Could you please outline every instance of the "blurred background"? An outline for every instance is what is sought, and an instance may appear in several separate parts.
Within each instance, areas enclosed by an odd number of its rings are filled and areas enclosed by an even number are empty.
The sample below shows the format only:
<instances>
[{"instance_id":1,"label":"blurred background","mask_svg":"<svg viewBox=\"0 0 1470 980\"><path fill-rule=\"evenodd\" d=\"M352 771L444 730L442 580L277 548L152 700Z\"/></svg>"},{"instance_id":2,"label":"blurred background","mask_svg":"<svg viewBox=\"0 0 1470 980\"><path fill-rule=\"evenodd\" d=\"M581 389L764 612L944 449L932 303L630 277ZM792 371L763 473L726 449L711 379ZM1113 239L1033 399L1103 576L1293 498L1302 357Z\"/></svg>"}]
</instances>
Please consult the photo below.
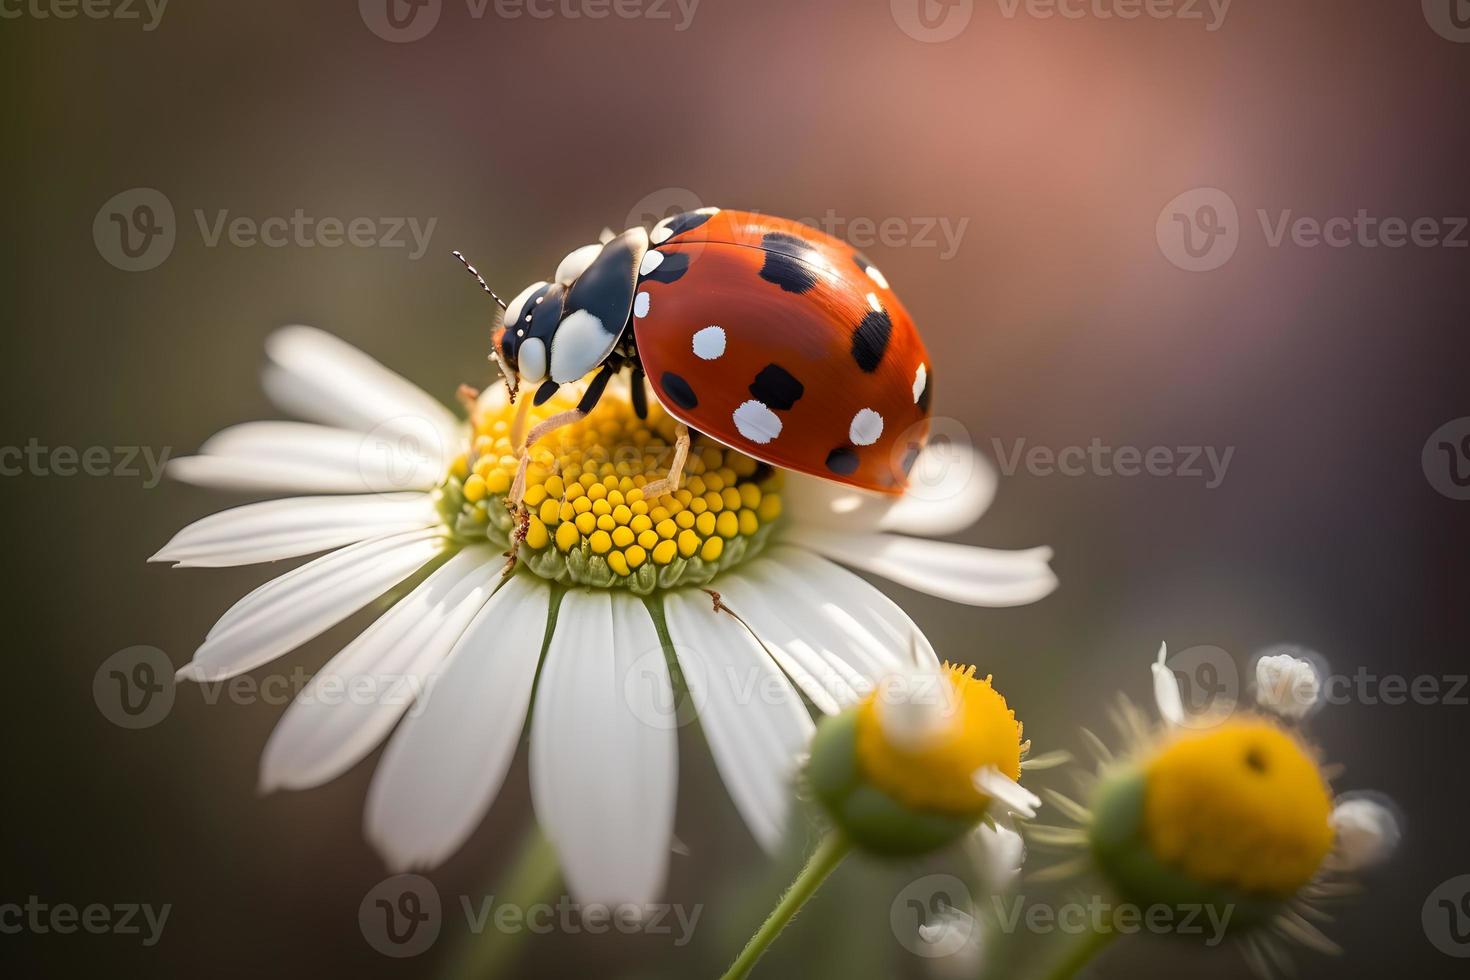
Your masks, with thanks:
<instances>
[{"instance_id":1,"label":"blurred background","mask_svg":"<svg viewBox=\"0 0 1470 980\"><path fill-rule=\"evenodd\" d=\"M124 935L0 934L8 974L61 976L99 969L151 976L433 976L467 934L455 896L488 894L531 820L524 758L472 843L430 877L451 911L435 947L411 960L379 955L358 928L358 903L387 873L360 833L371 759L323 789L258 797L256 762L283 705L211 703L185 686L158 724L127 731L98 710L93 675L114 652L149 644L182 666L221 611L268 576L262 568L175 572L143 563L177 528L237 500L149 478L148 454L184 455L228 423L277 416L257 387L263 340L274 326L301 321L335 332L449 401L458 382L486 383L488 304L448 253L460 248L510 294L599 233L704 203L805 218L865 249L905 299L938 366L935 406L999 464L1019 447L1168 447L1163 475L1006 465L996 505L964 540L1002 548L1053 545L1061 589L1018 610L964 609L884 583L943 654L992 671L1040 749L1079 749L1078 724L1102 730L1117 691L1148 703L1147 663L1159 645L1219 647L1242 673L1257 649L1285 640L1320 650L1338 674L1436 678L1441 695L1416 703L1354 693L1313 720L1342 790L1381 789L1401 805L1408 829L1399 857L1333 927L1344 957L1298 956L1303 977L1461 974L1420 914L1432 890L1470 869L1465 810L1469 612L1467 458L1433 449L1470 433L1464 334L1470 313L1464 96L1470 83L1470 27L1460 0L1375 4L976 0L624 0L448 0L225 4L7 0L0 8L6 146L4 445L108 449L109 475L64 477L29 465L1 480L9 634L1 901L172 905L160 942ZM670 901L704 907L694 938L556 934L523 937L518 975L715 976L793 871L763 858L725 795L696 731L685 731ZM764 976L965 976L960 958L922 957L889 918L906 885L959 862L952 855L916 866L849 862L762 964ZM1139 936L1107 952L1094 975L1243 976L1234 953ZM276 247L228 234L229 222L298 215L309 229ZM363 625L359 616L282 662L312 671ZM372 218L369 240L330 246L319 222ZM1007 955L1038 968L1058 936L1021 936ZM143 447L130 470L118 447Z\"/></svg>"}]
</instances>

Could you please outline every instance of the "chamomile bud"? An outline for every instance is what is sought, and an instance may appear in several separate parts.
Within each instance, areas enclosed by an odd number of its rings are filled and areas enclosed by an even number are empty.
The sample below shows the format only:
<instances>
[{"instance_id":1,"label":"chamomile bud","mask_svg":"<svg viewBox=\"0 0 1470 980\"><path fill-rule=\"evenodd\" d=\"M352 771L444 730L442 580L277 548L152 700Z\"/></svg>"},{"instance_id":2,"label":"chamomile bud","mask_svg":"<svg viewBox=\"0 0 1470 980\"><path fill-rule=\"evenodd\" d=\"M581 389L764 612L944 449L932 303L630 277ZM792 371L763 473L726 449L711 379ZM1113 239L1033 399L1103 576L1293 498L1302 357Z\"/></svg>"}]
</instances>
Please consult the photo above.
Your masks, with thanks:
<instances>
[{"instance_id":1,"label":"chamomile bud","mask_svg":"<svg viewBox=\"0 0 1470 980\"><path fill-rule=\"evenodd\" d=\"M1322 693L1322 681L1319 670L1307 652L1294 647L1277 647L1264 652L1257 660L1255 666L1255 702L1262 708L1288 720L1297 721L1307 716L1318 706Z\"/></svg>"},{"instance_id":2,"label":"chamomile bud","mask_svg":"<svg viewBox=\"0 0 1470 980\"><path fill-rule=\"evenodd\" d=\"M1402 836L1398 815L1392 806L1376 794L1347 794L1337 800L1330 817L1335 839L1335 846L1329 860L1334 869L1346 872L1364 871L1386 863L1396 851Z\"/></svg>"},{"instance_id":3,"label":"chamomile bud","mask_svg":"<svg viewBox=\"0 0 1470 980\"><path fill-rule=\"evenodd\" d=\"M837 826L859 847L880 854L914 854L936 849L960 837L987 817L1032 813L1038 800L1018 784L1023 754L1022 727L989 677L976 678L973 667L943 666L888 677L859 705L824 720L813 740L808 772L809 787Z\"/></svg>"}]
</instances>

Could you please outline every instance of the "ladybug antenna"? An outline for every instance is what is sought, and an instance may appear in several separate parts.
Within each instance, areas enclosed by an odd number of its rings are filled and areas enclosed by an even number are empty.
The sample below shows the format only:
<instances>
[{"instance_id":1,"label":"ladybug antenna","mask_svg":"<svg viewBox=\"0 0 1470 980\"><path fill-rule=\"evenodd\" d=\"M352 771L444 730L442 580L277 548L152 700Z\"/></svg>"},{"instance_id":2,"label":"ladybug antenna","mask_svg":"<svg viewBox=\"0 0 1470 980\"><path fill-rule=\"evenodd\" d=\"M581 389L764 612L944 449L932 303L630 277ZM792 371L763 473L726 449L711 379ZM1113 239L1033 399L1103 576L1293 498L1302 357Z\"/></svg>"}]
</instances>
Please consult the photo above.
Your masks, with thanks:
<instances>
[{"instance_id":1,"label":"ladybug antenna","mask_svg":"<svg viewBox=\"0 0 1470 980\"><path fill-rule=\"evenodd\" d=\"M462 263L464 267L476 280L484 292L492 298L503 312L506 308L507 304L490 288L481 275L468 261L460 251L456 250L452 254Z\"/></svg>"}]
</instances>

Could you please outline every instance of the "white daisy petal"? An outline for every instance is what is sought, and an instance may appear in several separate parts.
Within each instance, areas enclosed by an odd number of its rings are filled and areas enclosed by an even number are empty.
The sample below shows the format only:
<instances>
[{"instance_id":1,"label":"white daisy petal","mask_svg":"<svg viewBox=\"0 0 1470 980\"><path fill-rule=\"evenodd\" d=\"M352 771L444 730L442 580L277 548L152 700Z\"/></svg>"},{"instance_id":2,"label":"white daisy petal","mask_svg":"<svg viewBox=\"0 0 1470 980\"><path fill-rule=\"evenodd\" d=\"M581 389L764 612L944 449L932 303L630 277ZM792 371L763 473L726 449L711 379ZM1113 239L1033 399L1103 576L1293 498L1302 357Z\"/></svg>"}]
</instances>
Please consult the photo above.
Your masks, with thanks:
<instances>
[{"instance_id":1,"label":"white daisy petal","mask_svg":"<svg viewBox=\"0 0 1470 980\"><path fill-rule=\"evenodd\" d=\"M787 473L782 503L793 524L837 529L847 533L881 530L936 537L961 531L977 521L993 500L998 478L994 467L970 446L951 440L934 440L925 447L911 471L909 488L902 497L861 490L831 480L795 473Z\"/></svg>"},{"instance_id":2,"label":"white daisy petal","mask_svg":"<svg viewBox=\"0 0 1470 980\"><path fill-rule=\"evenodd\" d=\"M446 655L498 583L503 562L490 546L478 546L461 550L328 662L286 712L268 740L261 763L261 790L309 788L331 780L358 762L376 746L424 689L424 677Z\"/></svg>"},{"instance_id":3,"label":"white daisy petal","mask_svg":"<svg viewBox=\"0 0 1470 980\"><path fill-rule=\"evenodd\" d=\"M1016 882L1024 865L1026 850L1024 839L1015 829L1012 819L1001 815L991 821L983 821L965 838L965 848L983 888L993 894L1004 894Z\"/></svg>"},{"instance_id":4,"label":"white daisy petal","mask_svg":"<svg viewBox=\"0 0 1470 980\"><path fill-rule=\"evenodd\" d=\"M284 409L303 418L365 432L384 427L416 429L426 423L439 432L444 445L452 445L459 425L453 414L419 388L359 350L324 331L304 326L288 326L275 331L266 341L266 351L272 363L265 376L266 392Z\"/></svg>"},{"instance_id":5,"label":"white daisy petal","mask_svg":"<svg viewBox=\"0 0 1470 980\"><path fill-rule=\"evenodd\" d=\"M866 663L858 670L831 651L810 626L808 609L795 597L769 587L761 572L770 563L759 561L749 567L721 577L718 584L722 602L748 624L770 655L819 710L826 714L832 714L860 700L871 687Z\"/></svg>"},{"instance_id":6,"label":"white daisy petal","mask_svg":"<svg viewBox=\"0 0 1470 980\"><path fill-rule=\"evenodd\" d=\"M1151 665L1154 687L1155 702L1161 719L1171 726L1179 726L1185 724L1186 716L1177 677L1166 664L1167 654L1167 644L1162 642L1156 661Z\"/></svg>"},{"instance_id":7,"label":"white daisy petal","mask_svg":"<svg viewBox=\"0 0 1470 980\"><path fill-rule=\"evenodd\" d=\"M973 525L993 502L998 482L997 472L990 462L968 445L950 440L935 440L927 444L910 470L908 490L881 518L878 529L932 537L957 533Z\"/></svg>"},{"instance_id":8,"label":"white daisy petal","mask_svg":"<svg viewBox=\"0 0 1470 980\"><path fill-rule=\"evenodd\" d=\"M180 530L150 561L171 562L194 567L224 567L272 561L311 554L394 533L428 527L440 521L429 495L413 493L332 497L297 497L245 505L208 516Z\"/></svg>"},{"instance_id":9,"label":"white daisy petal","mask_svg":"<svg viewBox=\"0 0 1470 980\"><path fill-rule=\"evenodd\" d=\"M367 488L379 491L404 490L429 490L436 486L448 463L449 452L436 431L423 426L385 427L366 433L308 423L285 421L259 421L234 425L209 438L201 448L200 454L316 465L358 477Z\"/></svg>"},{"instance_id":10,"label":"white daisy petal","mask_svg":"<svg viewBox=\"0 0 1470 980\"><path fill-rule=\"evenodd\" d=\"M1024 788L993 766L985 766L975 772L972 779L977 790L990 797L1010 812L1026 818L1034 817L1037 809L1041 804L1040 798Z\"/></svg>"},{"instance_id":11,"label":"white daisy petal","mask_svg":"<svg viewBox=\"0 0 1470 980\"><path fill-rule=\"evenodd\" d=\"M395 872L434 867L459 849L482 819L500 789L519 743L545 634L550 592L546 584L528 575L516 575L504 584L476 615L444 661L427 676L425 688L431 698L428 711L412 711L392 737L375 772L368 796L365 819L366 835Z\"/></svg>"},{"instance_id":12,"label":"white daisy petal","mask_svg":"<svg viewBox=\"0 0 1470 980\"><path fill-rule=\"evenodd\" d=\"M714 611L709 596L699 590L683 590L665 595L664 608L669 634L687 685L699 713L699 721L725 785L753 834L766 850L773 852L781 845L790 806L791 784L798 755L804 751L814 726L798 694L745 628L727 613Z\"/></svg>"},{"instance_id":13,"label":"white daisy petal","mask_svg":"<svg viewBox=\"0 0 1470 980\"><path fill-rule=\"evenodd\" d=\"M530 758L532 797L537 817L556 849L572 894L581 902L644 904L655 900L663 888L672 835L677 767L675 729L665 716L673 694L662 648L651 618L639 599L621 592L573 588L564 595L538 683L532 722Z\"/></svg>"},{"instance_id":14,"label":"white daisy petal","mask_svg":"<svg viewBox=\"0 0 1470 980\"><path fill-rule=\"evenodd\" d=\"M1052 552L1047 548L1010 552L887 534L845 534L831 530L795 525L786 532L786 540L840 562L876 574L919 591L960 603L983 606L1012 606L1036 601L1052 592L1058 583L1048 564Z\"/></svg>"},{"instance_id":15,"label":"white daisy petal","mask_svg":"<svg viewBox=\"0 0 1470 980\"><path fill-rule=\"evenodd\" d=\"M180 680L216 681L233 677L282 656L326 630L404 580L441 553L445 542L436 530L422 530L383 537L334 551L263 585L232 606L215 625L188 665L179 671Z\"/></svg>"}]
</instances>

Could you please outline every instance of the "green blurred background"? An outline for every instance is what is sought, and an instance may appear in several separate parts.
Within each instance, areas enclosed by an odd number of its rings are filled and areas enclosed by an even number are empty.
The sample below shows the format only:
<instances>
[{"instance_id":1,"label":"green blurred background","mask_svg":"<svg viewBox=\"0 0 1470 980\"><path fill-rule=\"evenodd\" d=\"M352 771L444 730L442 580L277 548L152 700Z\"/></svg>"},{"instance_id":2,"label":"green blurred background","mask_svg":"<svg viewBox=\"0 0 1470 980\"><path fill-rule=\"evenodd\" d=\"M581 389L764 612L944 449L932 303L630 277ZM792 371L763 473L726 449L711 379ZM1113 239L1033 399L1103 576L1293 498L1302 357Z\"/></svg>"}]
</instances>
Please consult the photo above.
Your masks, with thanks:
<instances>
[{"instance_id":1,"label":"green blurred background","mask_svg":"<svg viewBox=\"0 0 1470 980\"><path fill-rule=\"evenodd\" d=\"M487 304L447 253L462 248L503 292L545 275L570 248L691 201L841 222L844 235L888 222L886 240L861 243L908 302L938 367L935 410L965 426L979 445L1208 446L1235 451L1221 485L1184 477L1006 474L994 509L964 539L1000 548L1052 544L1062 588L1040 604L1012 610L963 609L885 584L946 655L993 671L1039 748L1079 749L1078 724L1101 728L1115 692L1148 699L1147 662L1159 643L1221 646L1244 668L1255 649L1286 640L1320 649L1338 671L1447 677L1466 673L1468 503L1437 493L1420 462L1430 432L1470 411L1465 375L1470 251L1448 247L1273 246L1257 215L1445 217L1470 215L1464 132L1470 46L1432 28L1451 3L1247 2L1189 17L1036 16L1025 4L704 0L693 9L647 0L639 17L589 18L585 2L478 8L453 0L399 12L438 19L422 39L387 41L378 3L171 2L161 15L58 18L48 1L6 2L1 27L6 147L4 445L168 447L179 456L228 423L275 414L257 388L263 337L281 323L307 322L337 333L448 400L458 382L485 383ZM256 760L281 706L210 704L186 687L163 723L133 732L111 725L92 700L93 672L114 651L148 643L182 665L221 610L266 577L261 569L173 572L143 563L179 526L235 500L139 477L4 477L7 651L3 901L173 903L163 940L150 949L127 936L0 935L9 975L424 976L439 970L464 932L451 921L432 951L409 961L378 955L358 930L357 903L386 873L359 830L370 761L322 790L258 797ZM1464 812L1470 706L1368 703L1356 697L1313 723L1344 789L1379 788L1403 806L1408 832L1400 856L1331 932L1348 948L1341 960L1301 956L1302 976L1459 976L1426 935L1420 908L1439 882L1470 871ZM524 944L521 975L713 976L792 870L766 863L731 807L695 734L685 732L677 831L691 853L674 858L669 900L705 907L690 946L651 936L535 935ZM847 866L764 963L764 976L951 976L958 961L915 957L889 928L890 904L917 875L958 866L953 856L919 866ZM427 248L209 245L194 216L291 216L401 218L434 223ZM176 213L173 251L147 272L121 271L94 242L93 220L114 195L139 187L159 190ZM445 899L489 890L530 818L523 758L479 834L432 878ZM1220 188L1238 208L1239 248L1219 269L1191 273L1171 262L1166 204L1199 187ZM1139 938L1111 950L1096 975L1241 976L1237 957ZM314 669L363 624L359 616L286 660ZM1027 937L1016 956L1050 956L1047 937Z\"/></svg>"}]
</instances>

